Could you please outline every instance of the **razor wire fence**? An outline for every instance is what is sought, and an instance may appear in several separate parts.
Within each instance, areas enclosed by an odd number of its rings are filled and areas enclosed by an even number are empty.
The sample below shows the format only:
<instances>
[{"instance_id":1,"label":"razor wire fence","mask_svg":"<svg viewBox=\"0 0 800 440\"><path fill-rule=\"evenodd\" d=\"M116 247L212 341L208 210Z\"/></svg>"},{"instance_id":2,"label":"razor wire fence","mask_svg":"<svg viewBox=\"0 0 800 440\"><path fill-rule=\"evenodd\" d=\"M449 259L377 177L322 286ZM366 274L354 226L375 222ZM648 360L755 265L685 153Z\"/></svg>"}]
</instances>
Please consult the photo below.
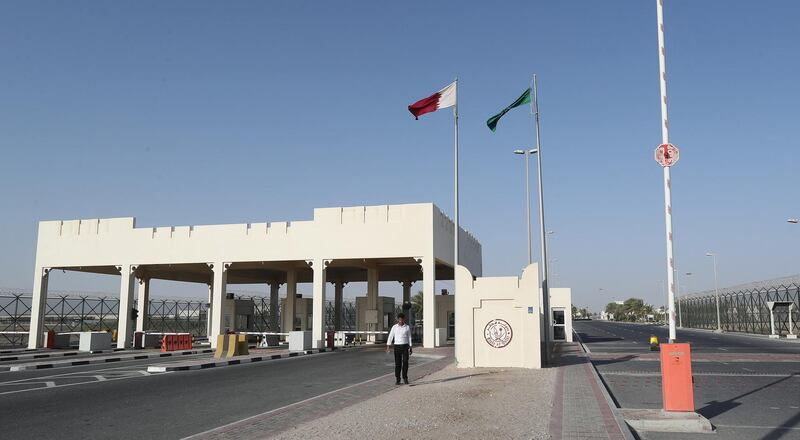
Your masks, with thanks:
<instances>
[{"instance_id":1,"label":"razor wire fence","mask_svg":"<svg viewBox=\"0 0 800 440\"><path fill-rule=\"evenodd\" d=\"M53 330L57 332L112 331L117 329L119 313L119 298L110 295L106 296L93 294L61 293L49 292L47 300L44 321L44 331ZM179 299L157 298L149 301L144 327L147 331L167 333L190 333L196 336L206 336L209 305L204 301L188 299ZM30 292L11 290L0 290L0 346L22 346L27 344L31 316L32 298ZM280 326L273 328L270 301L269 297L237 295L237 299L252 300L254 305L253 328L259 332L280 331ZM356 316L355 303L344 300L342 307L341 330L356 330ZM325 307L326 329L333 331L335 311L333 301L327 301ZM276 310L277 316L276 322L280 323L280 310ZM137 301L136 309L142 310Z\"/></svg>"},{"instance_id":2,"label":"razor wire fence","mask_svg":"<svg viewBox=\"0 0 800 440\"><path fill-rule=\"evenodd\" d=\"M800 314L800 276L791 277L752 283L719 290L719 310L722 331L760 334L771 334L770 312L767 302L774 301L785 301L793 303L792 330L789 329L789 312L786 308L774 311L776 334L800 333L800 323L797 322ZM696 328L713 330L717 328L717 303L715 290L710 290L689 295L679 299L679 320L684 327Z\"/></svg>"}]
</instances>

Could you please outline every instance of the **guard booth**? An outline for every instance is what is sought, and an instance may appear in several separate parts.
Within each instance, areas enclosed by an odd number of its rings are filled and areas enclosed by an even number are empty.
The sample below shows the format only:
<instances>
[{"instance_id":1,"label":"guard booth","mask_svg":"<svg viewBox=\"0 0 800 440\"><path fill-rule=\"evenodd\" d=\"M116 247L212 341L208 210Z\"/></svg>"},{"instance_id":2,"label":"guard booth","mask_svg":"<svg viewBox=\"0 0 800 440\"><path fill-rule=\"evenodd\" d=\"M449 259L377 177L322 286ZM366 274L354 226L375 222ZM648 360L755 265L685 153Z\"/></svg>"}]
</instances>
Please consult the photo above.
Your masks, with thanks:
<instances>
[{"instance_id":1,"label":"guard booth","mask_svg":"<svg viewBox=\"0 0 800 440\"><path fill-rule=\"evenodd\" d=\"M573 342L572 318L571 288L549 288L550 296L551 320L550 341L560 341Z\"/></svg>"},{"instance_id":2,"label":"guard booth","mask_svg":"<svg viewBox=\"0 0 800 440\"><path fill-rule=\"evenodd\" d=\"M771 333L768 337L776 339L780 337L780 329L776 333L775 320L776 312L779 316L785 313L788 315L788 333L786 336L787 339L797 339L797 335L793 332L794 322L793 324L792 314L794 306L794 303L790 301L768 301L767 305L770 311L770 315Z\"/></svg>"},{"instance_id":3,"label":"guard booth","mask_svg":"<svg viewBox=\"0 0 800 440\"><path fill-rule=\"evenodd\" d=\"M449 295L445 289L442 294L436 296L436 322L435 326L437 334L435 341L435 346L442 346L455 339L455 299L454 295Z\"/></svg>"},{"instance_id":4,"label":"guard booth","mask_svg":"<svg viewBox=\"0 0 800 440\"><path fill-rule=\"evenodd\" d=\"M235 299L233 294L228 294L222 303L223 327L229 331L236 332L255 331L255 321L254 317L255 305L252 299Z\"/></svg>"},{"instance_id":5,"label":"guard booth","mask_svg":"<svg viewBox=\"0 0 800 440\"><path fill-rule=\"evenodd\" d=\"M295 315L292 323L286 311L286 299L282 299L280 303L281 319L282 319L281 328L283 332L312 330L312 326L313 298L303 298L301 294L297 294L295 300Z\"/></svg>"},{"instance_id":6,"label":"guard booth","mask_svg":"<svg viewBox=\"0 0 800 440\"><path fill-rule=\"evenodd\" d=\"M395 322L395 299L391 297L377 296L376 309L370 309L368 306L368 297L363 296L361 297L356 297L356 327L357 331L363 331L378 332L389 331ZM378 334L366 339L376 342L386 342L387 335Z\"/></svg>"}]
</instances>

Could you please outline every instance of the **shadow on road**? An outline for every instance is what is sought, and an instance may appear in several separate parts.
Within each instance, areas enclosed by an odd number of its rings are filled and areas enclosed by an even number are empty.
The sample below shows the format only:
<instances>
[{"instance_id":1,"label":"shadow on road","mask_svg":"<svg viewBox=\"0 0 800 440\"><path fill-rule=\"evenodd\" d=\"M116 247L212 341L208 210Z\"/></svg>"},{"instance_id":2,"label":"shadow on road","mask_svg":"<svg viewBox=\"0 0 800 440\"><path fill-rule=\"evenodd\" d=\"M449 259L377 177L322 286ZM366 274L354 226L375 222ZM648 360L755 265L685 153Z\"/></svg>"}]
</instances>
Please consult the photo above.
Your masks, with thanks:
<instances>
[{"instance_id":1,"label":"shadow on road","mask_svg":"<svg viewBox=\"0 0 800 440\"><path fill-rule=\"evenodd\" d=\"M636 358L638 356L629 354L627 355L609 359L592 359L592 363L596 366L608 365L622 362L626 362Z\"/></svg>"},{"instance_id":2,"label":"shadow on road","mask_svg":"<svg viewBox=\"0 0 800 440\"><path fill-rule=\"evenodd\" d=\"M782 378L770 383L747 392L724 401L715 401L707 402L705 406L696 411L709 419L710 419L741 405L741 403L735 401L737 400L768 388L778 384L794 377L794 375L790 375Z\"/></svg>"},{"instance_id":3,"label":"shadow on road","mask_svg":"<svg viewBox=\"0 0 800 440\"><path fill-rule=\"evenodd\" d=\"M591 343L611 342L620 341L624 339L620 337L606 337L592 336L582 332L578 332L581 341L586 344Z\"/></svg>"},{"instance_id":4,"label":"shadow on road","mask_svg":"<svg viewBox=\"0 0 800 440\"><path fill-rule=\"evenodd\" d=\"M411 387L416 386L433 384L438 383L442 383L462 379L478 376L493 374L496 374L496 372L484 372L482 373L478 373L466 375L456 376L447 378L432 380L417 382L413 383L409 385Z\"/></svg>"},{"instance_id":5,"label":"shadow on road","mask_svg":"<svg viewBox=\"0 0 800 440\"><path fill-rule=\"evenodd\" d=\"M789 419L782 425L774 428L761 439L764 440L777 440L781 438L786 434L790 433L791 429L800 426L800 412Z\"/></svg>"}]
</instances>

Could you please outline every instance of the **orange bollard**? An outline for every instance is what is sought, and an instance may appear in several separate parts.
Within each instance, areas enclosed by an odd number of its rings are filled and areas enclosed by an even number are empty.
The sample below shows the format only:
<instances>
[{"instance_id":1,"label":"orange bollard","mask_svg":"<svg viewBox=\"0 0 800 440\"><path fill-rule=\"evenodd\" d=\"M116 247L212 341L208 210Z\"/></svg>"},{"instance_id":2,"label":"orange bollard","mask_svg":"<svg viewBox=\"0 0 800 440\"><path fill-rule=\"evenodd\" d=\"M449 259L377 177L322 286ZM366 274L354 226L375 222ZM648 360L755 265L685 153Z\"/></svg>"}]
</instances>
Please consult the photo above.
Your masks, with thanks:
<instances>
[{"instance_id":1,"label":"orange bollard","mask_svg":"<svg viewBox=\"0 0 800 440\"><path fill-rule=\"evenodd\" d=\"M692 412L695 408L694 404L693 383L691 363L690 343L671 343L669 344L661 344L660 351L663 403L665 411L686 412Z\"/></svg>"}]
</instances>

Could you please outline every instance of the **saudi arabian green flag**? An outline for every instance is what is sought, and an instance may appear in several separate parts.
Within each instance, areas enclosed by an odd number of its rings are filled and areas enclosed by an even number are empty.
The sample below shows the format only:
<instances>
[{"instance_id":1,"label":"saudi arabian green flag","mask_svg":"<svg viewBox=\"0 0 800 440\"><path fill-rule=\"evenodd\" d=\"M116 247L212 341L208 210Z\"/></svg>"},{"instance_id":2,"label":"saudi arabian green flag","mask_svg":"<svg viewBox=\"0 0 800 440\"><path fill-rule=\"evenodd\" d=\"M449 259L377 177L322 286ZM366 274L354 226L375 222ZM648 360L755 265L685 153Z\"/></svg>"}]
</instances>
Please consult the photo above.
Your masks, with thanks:
<instances>
[{"instance_id":1,"label":"saudi arabian green flag","mask_svg":"<svg viewBox=\"0 0 800 440\"><path fill-rule=\"evenodd\" d=\"M504 116L507 112L515 108L531 102L531 90L529 87L524 93L511 104L505 108L497 114L491 117L487 121L487 125L493 133L496 129L497 123L499 122L500 118Z\"/></svg>"}]
</instances>

